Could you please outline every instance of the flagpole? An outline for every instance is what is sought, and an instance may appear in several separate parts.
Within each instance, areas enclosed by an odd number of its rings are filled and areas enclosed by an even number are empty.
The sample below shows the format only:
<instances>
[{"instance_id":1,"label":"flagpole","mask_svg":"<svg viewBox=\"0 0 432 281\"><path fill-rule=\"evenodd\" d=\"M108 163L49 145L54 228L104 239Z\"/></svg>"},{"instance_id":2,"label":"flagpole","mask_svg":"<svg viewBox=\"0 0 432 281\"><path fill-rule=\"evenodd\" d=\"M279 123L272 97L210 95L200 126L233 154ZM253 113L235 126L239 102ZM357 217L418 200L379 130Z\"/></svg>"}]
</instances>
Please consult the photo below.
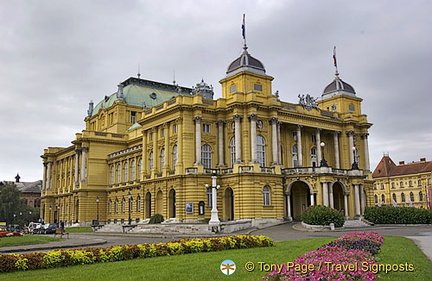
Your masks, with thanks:
<instances>
[{"instance_id":1,"label":"flagpole","mask_svg":"<svg viewBox=\"0 0 432 281\"><path fill-rule=\"evenodd\" d=\"M246 31L245 16L245 14L243 14L242 30L242 34L244 47L243 47L246 51L247 47L246 40L246 34L245 36Z\"/></svg>"},{"instance_id":2,"label":"flagpole","mask_svg":"<svg viewBox=\"0 0 432 281\"><path fill-rule=\"evenodd\" d=\"M334 46L333 53L333 57L335 69L335 75L338 76L339 74L337 66L336 51L336 46Z\"/></svg>"}]
</instances>

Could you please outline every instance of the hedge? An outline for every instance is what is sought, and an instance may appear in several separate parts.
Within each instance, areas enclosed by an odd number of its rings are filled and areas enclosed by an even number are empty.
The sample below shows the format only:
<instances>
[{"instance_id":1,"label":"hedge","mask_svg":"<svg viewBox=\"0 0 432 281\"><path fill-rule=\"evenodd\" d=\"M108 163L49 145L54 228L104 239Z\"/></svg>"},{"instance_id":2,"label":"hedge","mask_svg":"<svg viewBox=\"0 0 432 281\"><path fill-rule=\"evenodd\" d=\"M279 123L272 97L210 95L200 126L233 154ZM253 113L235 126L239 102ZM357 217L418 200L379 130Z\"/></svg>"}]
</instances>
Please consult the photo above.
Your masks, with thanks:
<instances>
[{"instance_id":1,"label":"hedge","mask_svg":"<svg viewBox=\"0 0 432 281\"><path fill-rule=\"evenodd\" d=\"M313 225L330 225L330 223L334 223L335 227L342 227L345 221L344 216L337 210L333 209L329 207L317 205L314 205L309 207L303 212L301 217L302 221L308 224Z\"/></svg>"},{"instance_id":2,"label":"hedge","mask_svg":"<svg viewBox=\"0 0 432 281\"><path fill-rule=\"evenodd\" d=\"M0 254L0 272L9 272L21 270L29 270L70 266L81 264L90 264L104 262L108 262L160 256L177 255L192 253L218 251L230 249L237 249L259 247L269 247L274 245L274 241L270 238L266 236L237 235L214 238L200 239L188 239L176 240L165 243L151 244L123 245L100 248L88 248L64 250L58 250L47 252L39 252L24 254Z\"/></svg>"},{"instance_id":3,"label":"hedge","mask_svg":"<svg viewBox=\"0 0 432 281\"><path fill-rule=\"evenodd\" d=\"M432 210L423 209L411 207L402 207L382 206L380 207L368 207L365 209L364 218L367 220L376 224L432 224Z\"/></svg>"}]
</instances>

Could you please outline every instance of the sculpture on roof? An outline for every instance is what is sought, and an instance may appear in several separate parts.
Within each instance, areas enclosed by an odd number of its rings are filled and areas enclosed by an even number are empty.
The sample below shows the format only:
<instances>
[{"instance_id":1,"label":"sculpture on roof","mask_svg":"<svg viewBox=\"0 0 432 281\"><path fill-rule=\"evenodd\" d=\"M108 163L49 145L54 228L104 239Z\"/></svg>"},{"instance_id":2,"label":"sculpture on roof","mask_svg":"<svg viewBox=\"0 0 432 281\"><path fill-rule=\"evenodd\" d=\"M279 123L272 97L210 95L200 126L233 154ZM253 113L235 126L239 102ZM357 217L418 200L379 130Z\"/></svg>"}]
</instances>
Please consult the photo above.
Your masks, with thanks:
<instances>
[{"instance_id":1,"label":"sculpture on roof","mask_svg":"<svg viewBox=\"0 0 432 281\"><path fill-rule=\"evenodd\" d=\"M318 105L316 102L318 98L314 98L308 94L305 96L304 94L300 95L300 93L298 96L299 100L299 104L308 110L314 109L312 108L318 109Z\"/></svg>"}]
</instances>

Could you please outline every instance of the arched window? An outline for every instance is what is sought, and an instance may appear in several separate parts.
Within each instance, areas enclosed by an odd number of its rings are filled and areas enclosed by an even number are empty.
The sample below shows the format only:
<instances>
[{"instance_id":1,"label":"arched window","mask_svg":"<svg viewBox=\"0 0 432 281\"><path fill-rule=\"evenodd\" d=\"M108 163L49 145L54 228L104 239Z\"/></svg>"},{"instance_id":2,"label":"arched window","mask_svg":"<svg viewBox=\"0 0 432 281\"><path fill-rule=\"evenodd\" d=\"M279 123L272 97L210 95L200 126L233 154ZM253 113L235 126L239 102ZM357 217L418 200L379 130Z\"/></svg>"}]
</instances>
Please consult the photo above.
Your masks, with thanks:
<instances>
[{"instance_id":1,"label":"arched window","mask_svg":"<svg viewBox=\"0 0 432 281\"><path fill-rule=\"evenodd\" d=\"M317 152L315 147L314 147L312 148L311 149L311 165L312 167L316 167L318 166L317 163Z\"/></svg>"},{"instance_id":2,"label":"arched window","mask_svg":"<svg viewBox=\"0 0 432 281\"><path fill-rule=\"evenodd\" d=\"M265 139L261 135L257 135L257 160L261 167L265 167L266 165L266 160L265 143Z\"/></svg>"},{"instance_id":3,"label":"arched window","mask_svg":"<svg viewBox=\"0 0 432 281\"><path fill-rule=\"evenodd\" d=\"M292 148L292 166L294 167L298 167L298 150L297 145L293 145Z\"/></svg>"},{"instance_id":4,"label":"arched window","mask_svg":"<svg viewBox=\"0 0 432 281\"><path fill-rule=\"evenodd\" d=\"M112 200L110 199L108 203L108 213L111 213L112 211Z\"/></svg>"},{"instance_id":5,"label":"arched window","mask_svg":"<svg viewBox=\"0 0 432 281\"><path fill-rule=\"evenodd\" d=\"M110 184L114 184L115 173L115 169L114 165L111 165L110 172Z\"/></svg>"},{"instance_id":6,"label":"arched window","mask_svg":"<svg viewBox=\"0 0 432 281\"><path fill-rule=\"evenodd\" d=\"M140 212L141 208L141 199L139 194L137 197L136 210L136 212Z\"/></svg>"},{"instance_id":7,"label":"arched window","mask_svg":"<svg viewBox=\"0 0 432 281\"><path fill-rule=\"evenodd\" d=\"M135 180L136 178L136 169L135 160L132 160L131 163L131 180Z\"/></svg>"},{"instance_id":8,"label":"arched window","mask_svg":"<svg viewBox=\"0 0 432 281\"><path fill-rule=\"evenodd\" d=\"M405 195L402 191L401 196L401 202L406 202L405 197Z\"/></svg>"},{"instance_id":9,"label":"arched window","mask_svg":"<svg viewBox=\"0 0 432 281\"><path fill-rule=\"evenodd\" d=\"M397 198L395 193L393 193L392 196L393 201L397 203Z\"/></svg>"},{"instance_id":10,"label":"arched window","mask_svg":"<svg viewBox=\"0 0 432 281\"><path fill-rule=\"evenodd\" d=\"M212 207L212 187L208 187L207 190L207 205L208 207Z\"/></svg>"},{"instance_id":11,"label":"arched window","mask_svg":"<svg viewBox=\"0 0 432 281\"><path fill-rule=\"evenodd\" d=\"M419 191L419 201L423 201L423 195L422 191Z\"/></svg>"},{"instance_id":12,"label":"arched window","mask_svg":"<svg viewBox=\"0 0 432 281\"><path fill-rule=\"evenodd\" d=\"M173 146L172 155L172 169L175 170L175 166L177 165L178 159L178 150L177 145L175 145Z\"/></svg>"},{"instance_id":13,"label":"arched window","mask_svg":"<svg viewBox=\"0 0 432 281\"><path fill-rule=\"evenodd\" d=\"M134 202L132 195L130 199L129 198L129 203L128 210L129 212L133 210L133 200Z\"/></svg>"},{"instance_id":14,"label":"arched window","mask_svg":"<svg viewBox=\"0 0 432 281\"><path fill-rule=\"evenodd\" d=\"M411 202L412 202L416 201L414 200L414 196L413 192L410 192L410 198Z\"/></svg>"},{"instance_id":15,"label":"arched window","mask_svg":"<svg viewBox=\"0 0 432 281\"><path fill-rule=\"evenodd\" d=\"M385 202L385 196L383 193L381 196L381 200L382 204L385 204L386 200Z\"/></svg>"},{"instance_id":16,"label":"arched window","mask_svg":"<svg viewBox=\"0 0 432 281\"><path fill-rule=\"evenodd\" d=\"M211 169L212 165L212 151L211 147L207 144L206 144L201 147L201 157L204 168L209 169Z\"/></svg>"},{"instance_id":17,"label":"arched window","mask_svg":"<svg viewBox=\"0 0 432 281\"><path fill-rule=\"evenodd\" d=\"M418 186L422 186L422 180L420 178L418 181Z\"/></svg>"},{"instance_id":18,"label":"arched window","mask_svg":"<svg viewBox=\"0 0 432 281\"><path fill-rule=\"evenodd\" d=\"M142 158L140 158L138 162L138 169L140 175L142 171Z\"/></svg>"},{"instance_id":19,"label":"arched window","mask_svg":"<svg viewBox=\"0 0 432 281\"><path fill-rule=\"evenodd\" d=\"M376 205L378 202L378 195L375 194L374 197Z\"/></svg>"},{"instance_id":20,"label":"arched window","mask_svg":"<svg viewBox=\"0 0 432 281\"><path fill-rule=\"evenodd\" d=\"M124 179L123 177L124 182L127 182L129 180L128 167L128 163L126 162L125 161L123 165L124 173Z\"/></svg>"},{"instance_id":21,"label":"arched window","mask_svg":"<svg viewBox=\"0 0 432 281\"><path fill-rule=\"evenodd\" d=\"M120 183L121 181L121 164L118 164L117 167L117 183Z\"/></svg>"},{"instance_id":22,"label":"arched window","mask_svg":"<svg viewBox=\"0 0 432 281\"><path fill-rule=\"evenodd\" d=\"M150 171L153 170L153 152L150 152L149 157L149 169Z\"/></svg>"},{"instance_id":23,"label":"arched window","mask_svg":"<svg viewBox=\"0 0 432 281\"><path fill-rule=\"evenodd\" d=\"M124 196L122 200L121 212L124 213L125 211L126 202Z\"/></svg>"},{"instance_id":24,"label":"arched window","mask_svg":"<svg viewBox=\"0 0 432 281\"><path fill-rule=\"evenodd\" d=\"M160 167L161 169L165 167L165 148L162 148L160 154L160 163L161 167Z\"/></svg>"},{"instance_id":25,"label":"arched window","mask_svg":"<svg viewBox=\"0 0 432 281\"><path fill-rule=\"evenodd\" d=\"M118 213L119 209L119 201L117 197L115 201L115 207L114 205L115 209L115 211L114 209L115 213Z\"/></svg>"},{"instance_id":26,"label":"arched window","mask_svg":"<svg viewBox=\"0 0 432 281\"><path fill-rule=\"evenodd\" d=\"M263 200L264 206L270 206L271 201L269 200L271 199L270 196L270 188L267 186L266 185L263 189Z\"/></svg>"},{"instance_id":27,"label":"arched window","mask_svg":"<svg viewBox=\"0 0 432 281\"><path fill-rule=\"evenodd\" d=\"M233 166L236 161L236 157L235 144L235 137L232 137L230 141L230 154L231 166Z\"/></svg>"},{"instance_id":28,"label":"arched window","mask_svg":"<svg viewBox=\"0 0 432 281\"><path fill-rule=\"evenodd\" d=\"M400 188L403 188L404 186L404 185L403 181L400 181Z\"/></svg>"}]
</instances>

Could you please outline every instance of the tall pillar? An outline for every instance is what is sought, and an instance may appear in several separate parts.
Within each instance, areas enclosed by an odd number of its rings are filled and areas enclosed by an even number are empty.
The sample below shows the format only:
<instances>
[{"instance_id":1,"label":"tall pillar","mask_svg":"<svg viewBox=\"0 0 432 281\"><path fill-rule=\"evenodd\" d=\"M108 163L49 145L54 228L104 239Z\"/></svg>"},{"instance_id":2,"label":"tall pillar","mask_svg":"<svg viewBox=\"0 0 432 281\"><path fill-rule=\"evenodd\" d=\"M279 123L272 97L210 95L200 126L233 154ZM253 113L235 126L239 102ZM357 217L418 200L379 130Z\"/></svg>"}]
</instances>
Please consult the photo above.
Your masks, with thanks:
<instances>
[{"instance_id":1,"label":"tall pillar","mask_svg":"<svg viewBox=\"0 0 432 281\"><path fill-rule=\"evenodd\" d=\"M277 148L278 152L278 164L281 165L282 165L282 154L280 145L281 141L280 130L281 132L281 124L282 124L281 122L277 122L277 142L278 150Z\"/></svg>"},{"instance_id":2,"label":"tall pillar","mask_svg":"<svg viewBox=\"0 0 432 281\"><path fill-rule=\"evenodd\" d=\"M46 190L47 188L47 163L43 163L43 181L42 190Z\"/></svg>"},{"instance_id":3,"label":"tall pillar","mask_svg":"<svg viewBox=\"0 0 432 281\"><path fill-rule=\"evenodd\" d=\"M303 166L303 162L302 147L301 128L302 127L301 125L297 125L297 141L298 157L298 166L301 167Z\"/></svg>"},{"instance_id":4,"label":"tall pillar","mask_svg":"<svg viewBox=\"0 0 432 281\"><path fill-rule=\"evenodd\" d=\"M370 171L369 151L368 144L368 133L365 133L360 136L363 138L364 142L364 153L365 165L365 169L366 171Z\"/></svg>"},{"instance_id":5,"label":"tall pillar","mask_svg":"<svg viewBox=\"0 0 432 281\"><path fill-rule=\"evenodd\" d=\"M145 175L148 175L147 166L148 156L147 149L147 145L148 139L147 141L148 136L148 132L145 130L142 131L143 136L142 149L142 159L141 157L142 163L142 167L140 173L140 179L144 181Z\"/></svg>"},{"instance_id":6,"label":"tall pillar","mask_svg":"<svg viewBox=\"0 0 432 281\"><path fill-rule=\"evenodd\" d=\"M354 162L354 153L353 155L354 141L353 139L354 135L354 131L351 130L346 133L349 138L349 149L350 161L349 166L351 166Z\"/></svg>"},{"instance_id":7,"label":"tall pillar","mask_svg":"<svg viewBox=\"0 0 432 281\"><path fill-rule=\"evenodd\" d=\"M328 206L327 207L329 206L328 187L328 182L322 182L323 193L322 194L323 198L323 202L324 206Z\"/></svg>"},{"instance_id":8,"label":"tall pillar","mask_svg":"<svg viewBox=\"0 0 432 281\"><path fill-rule=\"evenodd\" d=\"M278 118L276 117L272 117L270 120L270 122L272 126L272 159L273 157L272 165L278 165L280 164L278 155L279 155L278 149L279 151L278 132Z\"/></svg>"},{"instance_id":9,"label":"tall pillar","mask_svg":"<svg viewBox=\"0 0 432 281\"><path fill-rule=\"evenodd\" d=\"M336 131L334 131L333 134L334 141L335 159L335 167L336 169L340 169L340 162L339 145L339 136L340 132Z\"/></svg>"},{"instance_id":10,"label":"tall pillar","mask_svg":"<svg viewBox=\"0 0 432 281\"><path fill-rule=\"evenodd\" d=\"M289 192L286 197L287 197L287 218L290 220L292 220L291 209L291 202L290 204L291 197Z\"/></svg>"},{"instance_id":11,"label":"tall pillar","mask_svg":"<svg viewBox=\"0 0 432 281\"><path fill-rule=\"evenodd\" d=\"M344 207L345 217L348 217L349 216L348 211L348 195L345 191L344 193Z\"/></svg>"},{"instance_id":12,"label":"tall pillar","mask_svg":"<svg viewBox=\"0 0 432 281\"><path fill-rule=\"evenodd\" d=\"M235 116L234 114L235 130L235 147L236 159L235 163L240 163L242 162L241 149L241 137L240 122L242 118L242 116L238 114L236 114Z\"/></svg>"},{"instance_id":13,"label":"tall pillar","mask_svg":"<svg viewBox=\"0 0 432 281\"><path fill-rule=\"evenodd\" d=\"M54 162L50 161L48 162L47 163L48 166L47 171L47 189L51 189L52 187L52 163Z\"/></svg>"},{"instance_id":14,"label":"tall pillar","mask_svg":"<svg viewBox=\"0 0 432 281\"><path fill-rule=\"evenodd\" d=\"M311 206L314 206L315 205L315 201L314 198L315 200L314 193L311 192L310 194L310 198Z\"/></svg>"},{"instance_id":15,"label":"tall pillar","mask_svg":"<svg viewBox=\"0 0 432 281\"><path fill-rule=\"evenodd\" d=\"M153 178L156 177L156 174L158 170L159 149L158 146L158 133L159 127L154 127L154 129L152 133L153 135L153 167L151 171L150 171Z\"/></svg>"},{"instance_id":16,"label":"tall pillar","mask_svg":"<svg viewBox=\"0 0 432 281\"><path fill-rule=\"evenodd\" d=\"M75 152L75 165L74 180L75 184L79 185L78 184L79 180L79 173L78 175L79 169L79 155L81 151L80 149L76 149Z\"/></svg>"},{"instance_id":17,"label":"tall pillar","mask_svg":"<svg viewBox=\"0 0 432 281\"><path fill-rule=\"evenodd\" d=\"M86 180L86 175L87 173L86 168L87 154L88 148L86 147L82 147L81 152L82 150L81 165L81 182L85 182Z\"/></svg>"},{"instance_id":18,"label":"tall pillar","mask_svg":"<svg viewBox=\"0 0 432 281\"><path fill-rule=\"evenodd\" d=\"M176 173L183 173L183 148L183 120L181 117L178 121L177 128L177 162Z\"/></svg>"},{"instance_id":19,"label":"tall pillar","mask_svg":"<svg viewBox=\"0 0 432 281\"><path fill-rule=\"evenodd\" d=\"M361 202L360 204L361 210L360 214L363 215L364 215L364 211L366 206L366 199L364 191L364 187L362 183L360 186L360 202Z\"/></svg>"},{"instance_id":20,"label":"tall pillar","mask_svg":"<svg viewBox=\"0 0 432 281\"><path fill-rule=\"evenodd\" d=\"M249 116L251 133L250 137L251 141L251 163L257 163L257 135L256 131L257 123L256 125L257 119L257 115L255 114L250 114Z\"/></svg>"},{"instance_id":21,"label":"tall pillar","mask_svg":"<svg viewBox=\"0 0 432 281\"><path fill-rule=\"evenodd\" d=\"M320 133L321 129L320 128L316 128L315 132L316 144L317 162L317 166L320 166L321 164L322 157L321 144L320 146L321 142Z\"/></svg>"},{"instance_id":22,"label":"tall pillar","mask_svg":"<svg viewBox=\"0 0 432 281\"><path fill-rule=\"evenodd\" d=\"M170 169L169 166L170 168L169 162L170 164L170 157L167 157L171 154L169 152L171 151L169 145L170 124L171 123L166 123L164 127L165 132L164 133L165 143L164 141L164 146L165 156L164 154L165 162L165 166L160 168L166 169L165 170L167 173Z\"/></svg>"},{"instance_id":23,"label":"tall pillar","mask_svg":"<svg viewBox=\"0 0 432 281\"><path fill-rule=\"evenodd\" d=\"M223 167L225 166L224 159L224 125L225 121L221 120L219 120L217 121L218 131L218 154L219 156L218 167Z\"/></svg>"},{"instance_id":24,"label":"tall pillar","mask_svg":"<svg viewBox=\"0 0 432 281\"><path fill-rule=\"evenodd\" d=\"M355 207L355 215L358 216L361 214L360 205L359 188L359 184L354 184L354 191Z\"/></svg>"},{"instance_id":25,"label":"tall pillar","mask_svg":"<svg viewBox=\"0 0 432 281\"><path fill-rule=\"evenodd\" d=\"M329 197L330 207L333 208L334 208L334 204L333 189L333 184L330 184L328 188L329 188Z\"/></svg>"},{"instance_id":26,"label":"tall pillar","mask_svg":"<svg viewBox=\"0 0 432 281\"><path fill-rule=\"evenodd\" d=\"M196 160L194 165L202 165L201 156L201 123L202 117L198 116L194 118L195 124L195 137L196 143L195 147L196 155Z\"/></svg>"}]
</instances>

